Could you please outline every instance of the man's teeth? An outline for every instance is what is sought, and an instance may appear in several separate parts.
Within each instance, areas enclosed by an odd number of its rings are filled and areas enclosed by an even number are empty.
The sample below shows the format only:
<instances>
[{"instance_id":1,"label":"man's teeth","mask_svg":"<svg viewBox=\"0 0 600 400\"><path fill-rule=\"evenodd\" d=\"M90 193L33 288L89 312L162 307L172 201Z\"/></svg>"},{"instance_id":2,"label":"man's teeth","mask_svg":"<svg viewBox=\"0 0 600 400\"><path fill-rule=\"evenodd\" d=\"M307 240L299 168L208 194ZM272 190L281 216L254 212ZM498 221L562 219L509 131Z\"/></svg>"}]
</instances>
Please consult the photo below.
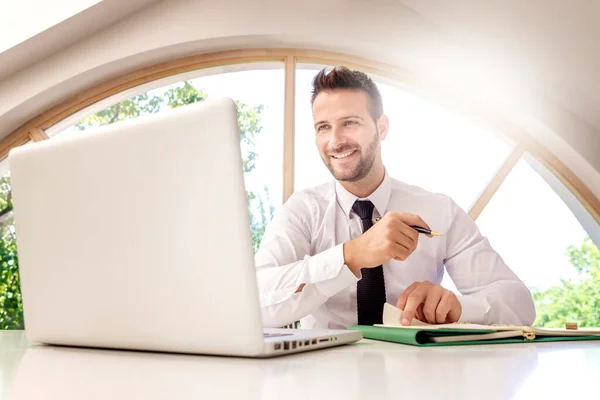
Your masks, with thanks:
<instances>
[{"instance_id":1,"label":"man's teeth","mask_svg":"<svg viewBox=\"0 0 600 400\"><path fill-rule=\"evenodd\" d=\"M339 159L347 157L353 153L355 151L352 151L338 155L333 155L334 158Z\"/></svg>"}]
</instances>

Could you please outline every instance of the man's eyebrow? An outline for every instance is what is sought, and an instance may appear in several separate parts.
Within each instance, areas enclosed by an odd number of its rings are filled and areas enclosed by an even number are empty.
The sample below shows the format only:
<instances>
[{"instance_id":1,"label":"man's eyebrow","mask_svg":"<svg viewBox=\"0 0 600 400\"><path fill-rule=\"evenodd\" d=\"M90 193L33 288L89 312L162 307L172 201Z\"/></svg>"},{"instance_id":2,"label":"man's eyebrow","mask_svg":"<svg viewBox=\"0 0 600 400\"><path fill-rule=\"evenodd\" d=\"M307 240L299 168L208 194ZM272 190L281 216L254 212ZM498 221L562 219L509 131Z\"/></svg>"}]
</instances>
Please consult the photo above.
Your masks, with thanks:
<instances>
[{"instance_id":1,"label":"man's eyebrow","mask_svg":"<svg viewBox=\"0 0 600 400\"><path fill-rule=\"evenodd\" d=\"M364 120L363 118L357 115L348 115L350 116L346 116L339 118L339 120L343 120L354 119ZM327 121L323 120L320 121L314 124L314 127L316 127L321 124L328 123Z\"/></svg>"},{"instance_id":2,"label":"man's eyebrow","mask_svg":"<svg viewBox=\"0 0 600 400\"><path fill-rule=\"evenodd\" d=\"M339 119L341 120L354 119L358 119L363 120L363 118L357 115L349 115L351 116L346 116Z\"/></svg>"}]
</instances>

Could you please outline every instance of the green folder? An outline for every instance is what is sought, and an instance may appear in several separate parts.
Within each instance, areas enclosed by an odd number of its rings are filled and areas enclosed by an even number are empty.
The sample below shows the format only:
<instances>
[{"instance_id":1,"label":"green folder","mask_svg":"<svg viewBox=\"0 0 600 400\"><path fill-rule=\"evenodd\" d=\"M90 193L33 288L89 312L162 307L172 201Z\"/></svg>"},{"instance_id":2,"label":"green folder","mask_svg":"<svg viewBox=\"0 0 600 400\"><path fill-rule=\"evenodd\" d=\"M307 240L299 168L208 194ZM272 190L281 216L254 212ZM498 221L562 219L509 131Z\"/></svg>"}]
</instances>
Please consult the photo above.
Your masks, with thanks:
<instances>
[{"instance_id":1,"label":"green folder","mask_svg":"<svg viewBox=\"0 0 600 400\"><path fill-rule=\"evenodd\" d=\"M560 336L560 332L555 336L538 336L532 339L527 339L523 336L519 337L480 340L474 339L441 343L432 341L437 337L458 336L467 336L471 337L475 336L495 333L499 331L483 329L481 330L443 329L411 328L402 328L375 326L354 325L349 327L350 330L362 330L364 338L379 340L417 346L446 346L467 345L490 344L519 343L553 342L566 341L600 340L600 335L580 336Z\"/></svg>"}]
</instances>

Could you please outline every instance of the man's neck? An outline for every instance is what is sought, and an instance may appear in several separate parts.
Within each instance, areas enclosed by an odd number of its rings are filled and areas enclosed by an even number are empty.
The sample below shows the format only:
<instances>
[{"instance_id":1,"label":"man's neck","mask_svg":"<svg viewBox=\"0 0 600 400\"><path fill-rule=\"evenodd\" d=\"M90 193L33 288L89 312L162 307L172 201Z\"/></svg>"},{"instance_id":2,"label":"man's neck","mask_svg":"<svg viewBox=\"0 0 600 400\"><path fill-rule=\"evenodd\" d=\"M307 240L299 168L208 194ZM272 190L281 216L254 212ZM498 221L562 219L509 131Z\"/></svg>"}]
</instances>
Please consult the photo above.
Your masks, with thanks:
<instances>
[{"instance_id":1,"label":"man's neck","mask_svg":"<svg viewBox=\"0 0 600 400\"><path fill-rule=\"evenodd\" d=\"M385 171L382 165L381 167L377 168L373 168L367 176L361 180L356 182L338 181L346 190L359 198L366 198L376 190L381 184L385 176Z\"/></svg>"}]
</instances>

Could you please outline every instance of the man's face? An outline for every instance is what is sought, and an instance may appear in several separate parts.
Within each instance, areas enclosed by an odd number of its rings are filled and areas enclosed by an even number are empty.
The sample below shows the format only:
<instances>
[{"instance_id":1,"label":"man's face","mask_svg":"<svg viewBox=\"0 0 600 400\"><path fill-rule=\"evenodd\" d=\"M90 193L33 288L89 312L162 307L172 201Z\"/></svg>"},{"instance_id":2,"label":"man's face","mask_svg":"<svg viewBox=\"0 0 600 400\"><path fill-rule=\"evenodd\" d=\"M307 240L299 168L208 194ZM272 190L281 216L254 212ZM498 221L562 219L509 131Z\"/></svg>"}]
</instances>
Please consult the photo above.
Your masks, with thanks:
<instances>
[{"instance_id":1,"label":"man's face","mask_svg":"<svg viewBox=\"0 0 600 400\"><path fill-rule=\"evenodd\" d=\"M369 111L369 97L367 93L361 90L341 89L330 91L325 91L318 94L313 103L313 116L315 124L316 140L317 147L325 164L336 180L354 182L361 180L369 173L380 151L380 132Z\"/></svg>"}]
</instances>

